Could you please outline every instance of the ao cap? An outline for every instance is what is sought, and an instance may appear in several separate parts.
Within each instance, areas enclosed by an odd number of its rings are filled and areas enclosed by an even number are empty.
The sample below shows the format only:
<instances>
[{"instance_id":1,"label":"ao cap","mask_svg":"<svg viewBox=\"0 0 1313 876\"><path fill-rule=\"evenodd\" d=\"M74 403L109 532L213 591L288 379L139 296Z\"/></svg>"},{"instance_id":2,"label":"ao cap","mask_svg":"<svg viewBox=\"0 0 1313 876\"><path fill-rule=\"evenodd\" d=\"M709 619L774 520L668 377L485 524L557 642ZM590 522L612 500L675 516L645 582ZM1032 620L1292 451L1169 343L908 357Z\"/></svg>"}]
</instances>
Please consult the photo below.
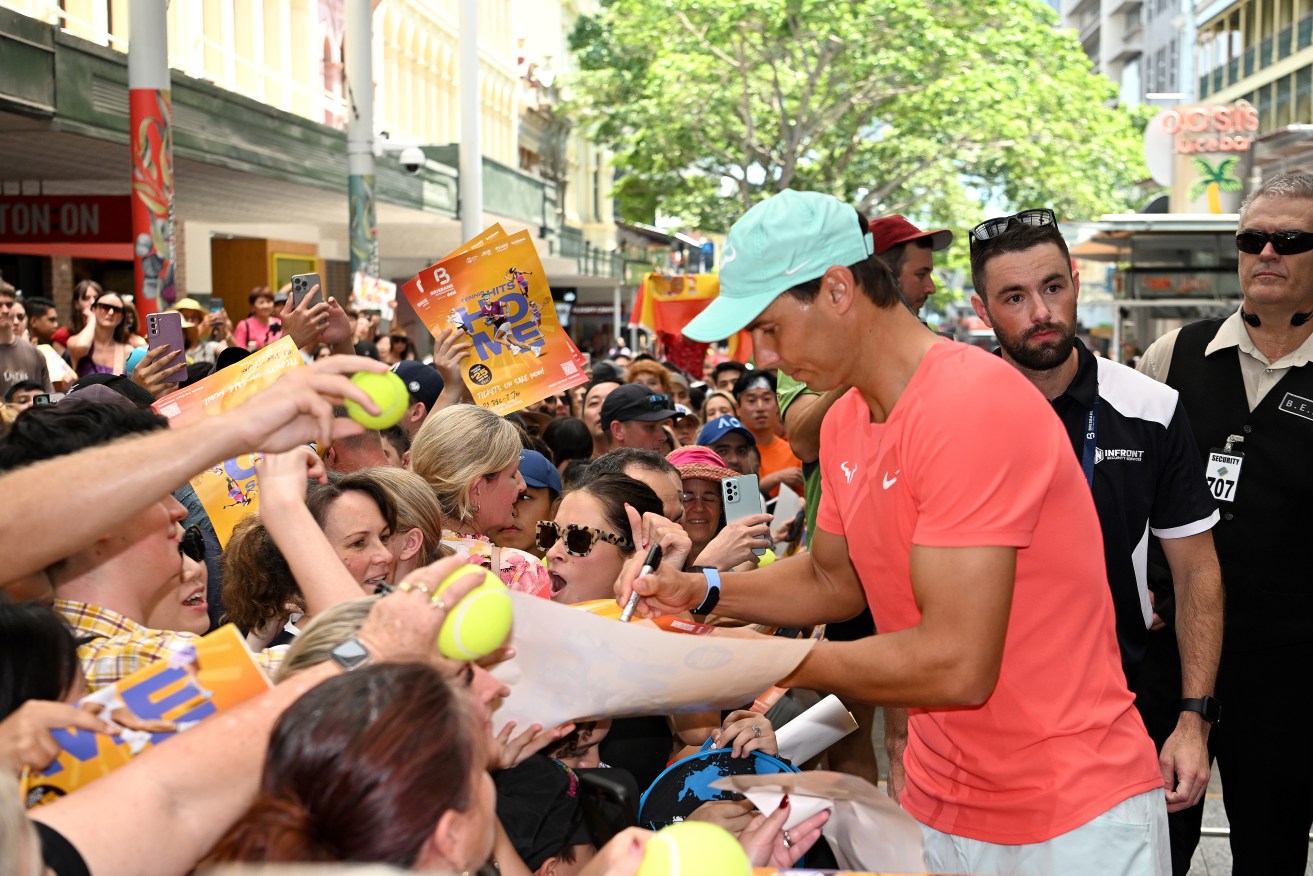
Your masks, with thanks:
<instances>
[{"instance_id":1,"label":"ao cap","mask_svg":"<svg viewBox=\"0 0 1313 876\"><path fill-rule=\"evenodd\" d=\"M937 252L947 249L954 239L953 232L947 229L940 229L928 232L922 231L901 215L895 215L870 221L869 226L873 237L875 254L882 255L897 245L929 237L931 250Z\"/></svg>"},{"instance_id":2,"label":"ao cap","mask_svg":"<svg viewBox=\"0 0 1313 876\"><path fill-rule=\"evenodd\" d=\"M603 429L609 429L611 423L631 421L656 422L672 419L680 416L668 396L655 393L648 387L638 384L623 384L611 392L604 401L600 413L600 422Z\"/></svg>"},{"instance_id":3,"label":"ao cap","mask_svg":"<svg viewBox=\"0 0 1313 876\"><path fill-rule=\"evenodd\" d=\"M713 445L731 432L740 434L747 440L750 446L756 446L755 436L746 428L738 418L730 415L726 415L711 420L700 432L697 439L697 444L703 446L709 446Z\"/></svg>"},{"instance_id":4,"label":"ao cap","mask_svg":"<svg viewBox=\"0 0 1313 876\"><path fill-rule=\"evenodd\" d=\"M402 380L413 400L424 403L427 412L432 412L438 397L444 388L445 382L440 373L433 367L416 360L404 360L391 368Z\"/></svg>"},{"instance_id":5,"label":"ao cap","mask_svg":"<svg viewBox=\"0 0 1313 876\"><path fill-rule=\"evenodd\" d=\"M865 260L875 251L871 234L862 232L856 210L833 196L812 192L785 190L752 207L731 229L724 247L721 263L719 296L684 328L683 334L692 340L710 342L727 338L744 328L787 289L822 276L832 265L848 266Z\"/></svg>"},{"instance_id":6,"label":"ao cap","mask_svg":"<svg viewBox=\"0 0 1313 876\"><path fill-rule=\"evenodd\" d=\"M537 451L526 449L520 452L519 472L528 486L540 489L545 488L553 491L554 496L559 496L563 490L561 478L558 471L544 455Z\"/></svg>"}]
</instances>

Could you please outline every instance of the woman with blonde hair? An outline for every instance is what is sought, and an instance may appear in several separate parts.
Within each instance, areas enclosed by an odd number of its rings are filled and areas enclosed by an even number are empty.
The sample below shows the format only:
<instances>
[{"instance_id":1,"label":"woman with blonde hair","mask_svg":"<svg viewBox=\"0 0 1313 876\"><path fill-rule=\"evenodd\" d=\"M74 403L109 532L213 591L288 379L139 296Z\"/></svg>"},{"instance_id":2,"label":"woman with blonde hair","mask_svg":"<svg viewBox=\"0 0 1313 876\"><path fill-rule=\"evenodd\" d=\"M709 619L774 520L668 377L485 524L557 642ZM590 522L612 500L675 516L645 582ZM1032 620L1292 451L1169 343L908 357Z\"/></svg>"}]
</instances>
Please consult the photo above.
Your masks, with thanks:
<instances>
[{"instance_id":1,"label":"woman with blonde hair","mask_svg":"<svg viewBox=\"0 0 1313 876\"><path fill-rule=\"evenodd\" d=\"M428 483L440 504L444 521L443 542L472 561L497 571L503 582L511 589L546 597L551 587L546 568L531 554L511 548L499 548L491 544L490 535L513 524L515 503L526 487L518 469L522 444L519 431L513 424L485 408L460 403L437 411L427 418L416 435L411 450L411 469Z\"/></svg>"},{"instance_id":2,"label":"woman with blonde hair","mask_svg":"<svg viewBox=\"0 0 1313 876\"><path fill-rule=\"evenodd\" d=\"M708 423L712 420L722 416L737 416L737 405L732 395L726 392L718 390L708 393L704 401L700 412L702 423Z\"/></svg>"},{"instance_id":3,"label":"woman with blonde hair","mask_svg":"<svg viewBox=\"0 0 1313 876\"><path fill-rule=\"evenodd\" d=\"M396 526L387 545L395 560L394 580L401 580L412 571L440 559L454 554L454 550L442 544L442 517L441 508L433 492L423 478L411 471L389 466L381 466L356 471L355 476L376 483L389 494L395 506L396 514Z\"/></svg>"}]
</instances>

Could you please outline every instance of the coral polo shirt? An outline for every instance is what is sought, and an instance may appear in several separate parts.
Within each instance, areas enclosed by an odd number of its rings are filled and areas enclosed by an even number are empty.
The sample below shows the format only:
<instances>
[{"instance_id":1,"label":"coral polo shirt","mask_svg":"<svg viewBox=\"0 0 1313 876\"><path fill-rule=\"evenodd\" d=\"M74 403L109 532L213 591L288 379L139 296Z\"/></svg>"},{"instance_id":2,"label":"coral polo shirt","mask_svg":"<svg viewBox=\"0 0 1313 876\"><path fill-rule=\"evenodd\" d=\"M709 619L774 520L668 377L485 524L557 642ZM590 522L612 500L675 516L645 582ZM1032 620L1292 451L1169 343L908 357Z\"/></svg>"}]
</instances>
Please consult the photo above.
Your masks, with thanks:
<instances>
[{"instance_id":1,"label":"coral polo shirt","mask_svg":"<svg viewBox=\"0 0 1313 876\"><path fill-rule=\"evenodd\" d=\"M1090 492L1063 427L1042 395L1013 367L977 348L947 341L930 348L885 423L872 423L869 409L856 389L846 395L826 414L821 435L823 493L817 527L844 537L881 633L916 627L920 619L908 569L911 547L1007 546L1017 548L1015 586L998 683L988 701L978 708L910 709L903 807L921 822L943 832L1003 845L1043 842L1084 824L1121 801L1163 785L1155 749L1135 709L1122 672L1099 527Z\"/></svg>"}]
</instances>

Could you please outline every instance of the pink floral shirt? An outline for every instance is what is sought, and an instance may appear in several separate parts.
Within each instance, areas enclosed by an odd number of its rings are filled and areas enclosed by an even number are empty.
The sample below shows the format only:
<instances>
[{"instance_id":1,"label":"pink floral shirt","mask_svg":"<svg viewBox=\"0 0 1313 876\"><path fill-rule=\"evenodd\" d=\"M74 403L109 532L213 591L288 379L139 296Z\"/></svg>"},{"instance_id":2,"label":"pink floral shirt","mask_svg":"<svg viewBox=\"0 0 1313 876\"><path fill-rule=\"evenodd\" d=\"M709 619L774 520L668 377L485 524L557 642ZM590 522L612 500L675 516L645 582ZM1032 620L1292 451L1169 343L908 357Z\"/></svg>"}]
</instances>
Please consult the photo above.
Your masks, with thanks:
<instances>
[{"instance_id":1,"label":"pink floral shirt","mask_svg":"<svg viewBox=\"0 0 1313 876\"><path fill-rule=\"evenodd\" d=\"M540 559L522 550L511 548L499 548L499 577L509 589L544 598L550 598L551 584L548 570ZM444 529L442 543L453 549L457 555L468 557L479 565L490 568L493 546L487 536L463 534Z\"/></svg>"}]
</instances>

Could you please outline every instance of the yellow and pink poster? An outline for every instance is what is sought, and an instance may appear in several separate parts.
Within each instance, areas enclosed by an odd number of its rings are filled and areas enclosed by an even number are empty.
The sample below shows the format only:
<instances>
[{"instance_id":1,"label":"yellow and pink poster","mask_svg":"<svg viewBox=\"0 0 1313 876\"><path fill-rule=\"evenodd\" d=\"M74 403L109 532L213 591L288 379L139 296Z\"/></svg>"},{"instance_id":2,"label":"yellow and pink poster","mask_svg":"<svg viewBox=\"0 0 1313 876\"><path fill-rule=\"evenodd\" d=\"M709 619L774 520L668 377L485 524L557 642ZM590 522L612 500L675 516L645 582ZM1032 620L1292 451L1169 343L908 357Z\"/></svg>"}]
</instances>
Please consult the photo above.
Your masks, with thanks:
<instances>
[{"instance_id":1,"label":"yellow and pink poster","mask_svg":"<svg viewBox=\"0 0 1313 876\"><path fill-rule=\"evenodd\" d=\"M95 692L82 700L81 707L122 728L118 737L74 729L53 729L49 731L61 749L53 763L42 772L25 774L22 791L29 806L46 804L129 762L133 758L209 716L232 707L270 689L270 682L256 662L236 626L227 625L188 645L182 645L177 654L139 670L112 687Z\"/></svg>"},{"instance_id":2,"label":"yellow and pink poster","mask_svg":"<svg viewBox=\"0 0 1313 876\"><path fill-rule=\"evenodd\" d=\"M498 226L493 226L446 258L424 270L403 286L403 291L430 332L436 335L452 327L468 336L474 346L463 365L464 380L476 404L504 415L521 409L548 396L586 381L582 356L560 324L541 263L528 231L508 235Z\"/></svg>"},{"instance_id":3,"label":"yellow and pink poster","mask_svg":"<svg viewBox=\"0 0 1313 876\"><path fill-rule=\"evenodd\" d=\"M286 370L305 365L291 337L285 337L234 364L214 373L200 381L161 398L154 403L153 409L174 424L188 423L197 418L229 410L270 385ZM255 469L258 453L250 452L225 461L194 477L191 482L213 525L220 543L225 546L235 526L248 515L258 511L258 488Z\"/></svg>"}]
</instances>

